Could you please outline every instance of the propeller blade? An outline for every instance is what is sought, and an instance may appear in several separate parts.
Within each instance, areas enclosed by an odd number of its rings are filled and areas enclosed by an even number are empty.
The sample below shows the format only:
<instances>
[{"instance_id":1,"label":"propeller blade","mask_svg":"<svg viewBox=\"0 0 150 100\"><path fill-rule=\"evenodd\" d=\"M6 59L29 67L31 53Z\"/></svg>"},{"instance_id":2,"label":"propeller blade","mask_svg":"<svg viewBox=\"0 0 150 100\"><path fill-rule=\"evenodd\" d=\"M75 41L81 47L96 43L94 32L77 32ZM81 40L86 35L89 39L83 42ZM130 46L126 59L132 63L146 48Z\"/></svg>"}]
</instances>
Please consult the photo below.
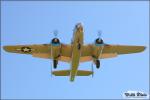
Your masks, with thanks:
<instances>
[{"instance_id":1,"label":"propeller blade","mask_svg":"<svg viewBox=\"0 0 150 100\"><path fill-rule=\"evenodd\" d=\"M101 29L100 31L99 29L98 34L99 39L101 39L102 33Z\"/></svg>"},{"instance_id":2,"label":"propeller blade","mask_svg":"<svg viewBox=\"0 0 150 100\"><path fill-rule=\"evenodd\" d=\"M54 32L53 32L55 37L57 37L58 33L58 30L54 30Z\"/></svg>"}]
</instances>

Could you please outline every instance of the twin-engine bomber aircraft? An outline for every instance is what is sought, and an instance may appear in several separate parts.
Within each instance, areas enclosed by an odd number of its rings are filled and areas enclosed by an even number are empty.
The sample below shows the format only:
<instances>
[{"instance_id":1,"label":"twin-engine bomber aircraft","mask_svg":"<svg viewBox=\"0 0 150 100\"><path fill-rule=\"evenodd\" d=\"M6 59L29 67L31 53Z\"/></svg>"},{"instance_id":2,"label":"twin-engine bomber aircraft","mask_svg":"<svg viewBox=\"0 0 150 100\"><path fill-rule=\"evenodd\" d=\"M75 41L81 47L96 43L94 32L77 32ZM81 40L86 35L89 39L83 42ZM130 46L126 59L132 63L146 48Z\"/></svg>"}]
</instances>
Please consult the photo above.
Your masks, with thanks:
<instances>
[{"instance_id":1,"label":"twin-engine bomber aircraft","mask_svg":"<svg viewBox=\"0 0 150 100\"><path fill-rule=\"evenodd\" d=\"M76 75L77 76L88 76L94 73L92 72L94 71L82 70L78 70L78 67L80 62L93 61L96 66L96 68L100 68L100 59L108 58L117 57L117 55L135 53L144 51L145 47L146 46L137 46L119 45L115 45L105 44L101 38L97 38L93 44L84 45L83 42L83 27L81 23L78 23L75 27L73 34L73 38L72 43L67 45L65 44L60 43L60 40L57 38L53 38L50 44L43 44L25 45L6 46L3 47L5 51L15 53L26 54L30 54L34 57L45 58L49 59L53 59L53 66L55 70L57 67L58 61L62 61L71 63L71 68L68 70L62 70L52 71L52 74L56 76L70 76L70 81L74 81Z\"/></svg>"}]
</instances>

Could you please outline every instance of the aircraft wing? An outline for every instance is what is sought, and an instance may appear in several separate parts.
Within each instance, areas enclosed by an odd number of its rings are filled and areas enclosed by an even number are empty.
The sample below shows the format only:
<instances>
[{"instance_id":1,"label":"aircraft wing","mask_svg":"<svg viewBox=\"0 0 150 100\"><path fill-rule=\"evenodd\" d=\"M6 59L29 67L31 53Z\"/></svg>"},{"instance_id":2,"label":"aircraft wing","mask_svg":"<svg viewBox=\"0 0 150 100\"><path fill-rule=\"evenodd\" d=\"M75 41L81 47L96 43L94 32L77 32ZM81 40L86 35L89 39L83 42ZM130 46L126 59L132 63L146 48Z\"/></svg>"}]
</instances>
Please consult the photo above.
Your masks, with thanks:
<instances>
[{"instance_id":1,"label":"aircraft wing","mask_svg":"<svg viewBox=\"0 0 150 100\"><path fill-rule=\"evenodd\" d=\"M145 46L129 46L129 45L112 45L112 52L116 52L118 55L122 55L122 54L132 54L132 53L138 53L138 52L141 52L145 50L146 47ZM107 48L106 49L104 49L104 52L108 52L111 51L111 50L106 50ZM109 48L109 47L108 48Z\"/></svg>"},{"instance_id":2,"label":"aircraft wing","mask_svg":"<svg viewBox=\"0 0 150 100\"><path fill-rule=\"evenodd\" d=\"M51 44L36 44L38 45L34 44L36 45L21 45L9 46L5 46L3 47L5 51L13 53L17 53L22 54L32 55L33 57L37 57L42 58L51 59ZM64 61L70 62L68 61L70 61L71 51L71 46L69 45L62 44L61 47L61 55L59 59L59 60Z\"/></svg>"},{"instance_id":3,"label":"aircraft wing","mask_svg":"<svg viewBox=\"0 0 150 100\"><path fill-rule=\"evenodd\" d=\"M80 62L91 61L92 59L92 57L94 54L97 55L97 52L98 50L102 50L101 54L99 55L99 59L109 58L116 57L118 55L127 54L136 53L144 51L145 47L143 46L137 46L121 45L106 45L99 47L98 46L93 48L93 45L91 44L89 45L83 46L82 52L82 56L80 60L82 61Z\"/></svg>"},{"instance_id":4,"label":"aircraft wing","mask_svg":"<svg viewBox=\"0 0 150 100\"><path fill-rule=\"evenodd\" d=\"M47 44L40 44L38 45L19 45L9 46L5 46L3 47L5 51L13 53L27 54L31 54L31 55L35 53L45 53L49 52L51 46Z\"/></svg>"},{"instance_id":5,"label":"aircraft wing","mask_svg":"<svg viewBox=\"0 0 150 100\"><path fill-rule=\"evenodd\" d=\"M115 57L118 55L125 54L135 53L143 51L146 48L143 46L136 46L120 45L106 45L99 47L98 46L94 48L92 44L87 45L83 46L81 53L80 62L84 62L93 60L92 57L94 53L95 55L97 51L95 51L99 48L100 51L103 48L101 55L99 55L99 59L101 59ZM8 46L4 46L4 50L8 52L15 53L26 54L34 56L32 57L37 57L42 58L51 59L51 45L49 44L39 44L37 45L24 45ZM72 61L71 60L71 45L62 44L61 47L61 55L58 60L68 62Z\"/></svg>"}]
</instances>

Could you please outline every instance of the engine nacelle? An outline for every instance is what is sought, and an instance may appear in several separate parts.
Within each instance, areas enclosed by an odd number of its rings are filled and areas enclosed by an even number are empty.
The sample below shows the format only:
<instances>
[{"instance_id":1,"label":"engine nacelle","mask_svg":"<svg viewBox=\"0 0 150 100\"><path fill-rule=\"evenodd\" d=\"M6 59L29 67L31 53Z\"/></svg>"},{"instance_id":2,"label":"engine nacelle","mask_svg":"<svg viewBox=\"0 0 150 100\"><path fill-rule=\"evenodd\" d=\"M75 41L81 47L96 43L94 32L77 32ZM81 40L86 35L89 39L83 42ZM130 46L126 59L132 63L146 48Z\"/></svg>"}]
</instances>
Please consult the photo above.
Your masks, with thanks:
<instances>
[{"instance_id":1,"label":"engine nacelle","mask_svg":"<svg viewBox=\"0 0 150 100\"><path fill-rule=\"evenodd\" d=\"M61 45L61 44L58 38L54 38L53 40L52 38L51 45L51 50L52 58L55 60L57 60L60 55Z\"/></svg>"},{"instance_id":2,"label":"engine nacelle","mask_svg":"<svg viewBox=\"0 0 150 100\"><path fill-rule=\"evenodd\" d=\"M93 59L94 64L95 64L97 69L101 68L100 67L100 60L97 59Z\"/></svg>"},{"instance_id":3,"label":"engine nacelle","mask_svg":"<svg viewBox=\"0 0 150 100\"><path fill-rule=\"evenodd\" d=\"M55 46L59 46L60 44L60 40L57 38L53 38L51 42L52 45Z\"/></svg>"},{"instance_id":4,"label":"engine nacelle","mask_svg":"<svg viewBox=\"0 0 150 100\"><path fill-rule=\"evenodd\" d=\"M92 46L93 50L92 52L93 58L98 59L99 59L100 54L103 48L101 48L105 45L102 39L98 38L97 38L94 43L93 48Z\"/></svg>"},{"instance_id":5,"label":"engine nacelle","mask_svg":"<svg viewBox=\"0 0 150 100\"><path fill-rule=\"evenodd\" d=\"M95 45L98 46L100 46L104 44L103 40L99 38L98 37L95 41Z\"/></svg>"}]
</instances>

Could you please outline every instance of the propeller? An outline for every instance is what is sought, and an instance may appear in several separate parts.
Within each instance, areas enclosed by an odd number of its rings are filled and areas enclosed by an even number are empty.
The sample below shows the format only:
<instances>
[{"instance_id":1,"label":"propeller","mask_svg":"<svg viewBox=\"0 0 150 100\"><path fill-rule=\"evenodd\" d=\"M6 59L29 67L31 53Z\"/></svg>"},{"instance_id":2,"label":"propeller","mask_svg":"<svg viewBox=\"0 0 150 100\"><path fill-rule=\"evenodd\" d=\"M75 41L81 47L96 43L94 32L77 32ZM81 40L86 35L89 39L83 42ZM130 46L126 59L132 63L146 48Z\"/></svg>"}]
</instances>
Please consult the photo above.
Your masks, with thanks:
<instances>
[{"instance_id":1,"label":"propeller","mask_svg":"<svg viewBox=\"0 0 150 100\"><path fill-rule=\"evenodd\" d=\"M98 32L98 38L101 39L102 33L102 31L100 29Z\"/></svg>"},{"instance_id":2,"label":"propeller","mask_svg":"<svg viewBox=\"0 0 150 100\"><path fill-rule=\"evenodd\" d=\"M54 33L54 35L56 38L58 34L58 30L54 30L53 35Z\"/></svg>"},{"instance_id":3,"label":"propeller","mask_svg":"<svg viewBox=\"0 0 150 100\"><path fill-rule=\"evenodd\" d=\"M50 34L53 34L55 38L57 37L59 32L57 31L59 30L52 30L54 31L50 32Z\"/></svg>"}]
</instances>

